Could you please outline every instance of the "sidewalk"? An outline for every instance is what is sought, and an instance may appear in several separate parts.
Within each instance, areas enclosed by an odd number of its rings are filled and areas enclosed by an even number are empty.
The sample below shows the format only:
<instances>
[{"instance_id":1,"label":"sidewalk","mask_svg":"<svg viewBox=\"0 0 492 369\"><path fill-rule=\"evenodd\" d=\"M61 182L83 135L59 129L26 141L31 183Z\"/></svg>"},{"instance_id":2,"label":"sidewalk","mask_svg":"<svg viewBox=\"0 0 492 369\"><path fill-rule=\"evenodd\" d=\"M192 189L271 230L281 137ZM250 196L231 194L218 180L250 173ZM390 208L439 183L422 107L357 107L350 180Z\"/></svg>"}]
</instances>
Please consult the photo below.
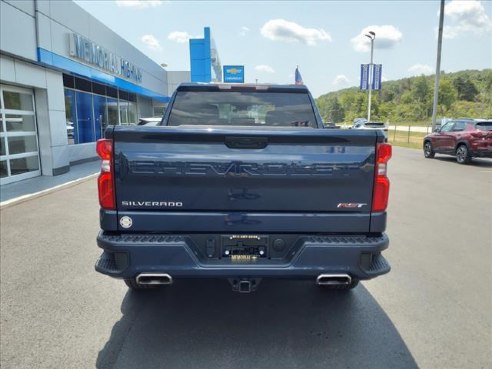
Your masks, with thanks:
<instances>
[{"instance_id":1,"label":"sidewalk","mask_svg":"<svg viewBox=\"0 0 492 369\"><path fill-rule=\"evenodd\" d=\"M69 172L58 176L41 176L1 186L0 187L0 203L15 199L24 196L33 194L83 178L98 173L100 170L100 161L98 160L71 166Z\"/></svg>"}]
</instances>

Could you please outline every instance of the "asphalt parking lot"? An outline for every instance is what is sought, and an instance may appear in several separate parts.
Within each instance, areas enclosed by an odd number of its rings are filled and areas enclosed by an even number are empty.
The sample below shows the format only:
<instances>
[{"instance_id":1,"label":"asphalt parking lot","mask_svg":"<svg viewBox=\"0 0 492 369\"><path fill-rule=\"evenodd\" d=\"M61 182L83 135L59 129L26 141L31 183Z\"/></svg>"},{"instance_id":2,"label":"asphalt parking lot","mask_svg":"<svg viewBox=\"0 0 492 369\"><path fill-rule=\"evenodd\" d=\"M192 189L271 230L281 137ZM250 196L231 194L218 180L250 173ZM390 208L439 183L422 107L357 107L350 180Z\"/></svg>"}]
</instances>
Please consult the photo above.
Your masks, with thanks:
<instances>
[{"instance_id":1,"label":"asphalt parking lot","mask_svg":"<svg viewBox=\"0 0 492 369\"><path fill-rule=\"evenodd\" d=\"M234 294L225 280L179 281L172 287L148 293L130 293L123 283L98 274L94 270L94 263L100 253L95 243L98 227L98 209L95 179L1 209L1 368L10 368L291 368L492 368L492 160L476 160L469 166L458 165L453 158L440 157L427 161L419 150L395 148L389 169L392 186L390 198L388 233L391 241L390 248L385 254L392 266L390 274L365 283L348 293L322 291L311 283L291 281L264 281L254 294Z\"/></svg>"}]
</instances>

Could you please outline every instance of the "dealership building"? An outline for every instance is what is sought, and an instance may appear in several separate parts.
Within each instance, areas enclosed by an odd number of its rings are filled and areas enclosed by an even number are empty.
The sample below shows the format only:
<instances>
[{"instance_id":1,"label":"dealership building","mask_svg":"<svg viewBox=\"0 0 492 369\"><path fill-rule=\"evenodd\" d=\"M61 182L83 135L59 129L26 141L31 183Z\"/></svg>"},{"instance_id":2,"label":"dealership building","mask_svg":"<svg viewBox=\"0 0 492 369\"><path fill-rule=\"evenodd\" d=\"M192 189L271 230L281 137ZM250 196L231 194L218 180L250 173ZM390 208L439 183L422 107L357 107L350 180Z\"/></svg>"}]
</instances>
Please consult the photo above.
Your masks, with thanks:
<instances>
[{"instance_id":1,"label":"dealership building","mask_svg":"<svg viewBox=\"0 0 492 369\"><path fill-rule=\"evenodd\" d=\"M160 116L174 89L180 82L191 81L190 72L171 72L167 71L88 13L71 1L41 0L0 0L1 28L0 33L0 184L6 184L41 175L52 176L68 172L71 165L93 159L95 155L95 141L102 137L106 125L135 124L139 117Z\"/></svg>"}]
</instances>

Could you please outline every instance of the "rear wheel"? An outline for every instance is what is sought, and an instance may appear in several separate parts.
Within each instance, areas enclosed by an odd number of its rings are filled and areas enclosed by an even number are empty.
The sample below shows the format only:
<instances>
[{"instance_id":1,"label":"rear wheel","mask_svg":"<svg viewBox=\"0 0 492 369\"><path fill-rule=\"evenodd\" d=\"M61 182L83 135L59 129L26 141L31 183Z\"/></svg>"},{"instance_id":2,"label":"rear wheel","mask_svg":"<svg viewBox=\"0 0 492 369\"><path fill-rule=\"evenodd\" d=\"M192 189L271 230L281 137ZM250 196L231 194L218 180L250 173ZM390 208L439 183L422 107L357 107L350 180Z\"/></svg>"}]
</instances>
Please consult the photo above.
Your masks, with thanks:
<instances>
[{"instance_id":1,"label":"rear wheel","mask_svg":"<svg viewBox=\"0 0 492 369\"><path fill-rule=\"evenodd\" d=\"M462 144L458 146L456 150L456 158L458 163L461 164L466 164L470 163L471 159L471 157L468 148L465 144Z\"/></svg>"},{"instance_id":2,"label":"rear wheel","mask_svg":"<svg viewBox=\"0 0 492 369\"><path fill-rule=\"evenodd\" d=\"M435 153L433 149L432 144L430 141L426 141L424 144L424 154L425 158L433 158L435 157Z\"/></svg>"}]
</instances>

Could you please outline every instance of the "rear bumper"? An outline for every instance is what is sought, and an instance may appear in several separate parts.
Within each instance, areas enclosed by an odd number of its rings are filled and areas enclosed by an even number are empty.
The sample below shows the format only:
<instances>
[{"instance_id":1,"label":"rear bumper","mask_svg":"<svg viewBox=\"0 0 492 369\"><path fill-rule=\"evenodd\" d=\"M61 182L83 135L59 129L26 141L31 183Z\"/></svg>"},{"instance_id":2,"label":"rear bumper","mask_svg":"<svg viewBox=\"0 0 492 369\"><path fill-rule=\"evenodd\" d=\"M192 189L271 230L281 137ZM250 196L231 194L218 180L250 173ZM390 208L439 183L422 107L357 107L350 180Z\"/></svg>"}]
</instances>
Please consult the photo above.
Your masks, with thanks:
<instances>
[{"instance_id":1,"label":"rear bumper","mask_svg":"<svg viewBox=\"0 0 492 369\"><path fill-rule=\"evenodd\" d=\"M200 258L188 237L182 235L136 234L108 234L101 231L97 239L98 246L104 250L95 267L98 272L117 278L134 278L141 273L166 273L175 278L233 278L237 277L264 278L290 278L297 279L314 278L323 273L341 273L348 274L354 279L366 280L390 272L390 266L381 253L390 243L385 233L377 237L345 235L327 236L299 236L300 247L291 256L289 261L265 260L244 263L234 262L229 259L204 260Z\"/></svg>"},{"instance_id":2,"label":"rear bumper","mask_svg":"<svg viewBox=\"0 0 492 369\"><path fill-rule=\"evenodd\" d=\"M472 150L471 155L471 156L476 157L488 158L492 158L492 150Z\"/></svg>"}]
</instances>

